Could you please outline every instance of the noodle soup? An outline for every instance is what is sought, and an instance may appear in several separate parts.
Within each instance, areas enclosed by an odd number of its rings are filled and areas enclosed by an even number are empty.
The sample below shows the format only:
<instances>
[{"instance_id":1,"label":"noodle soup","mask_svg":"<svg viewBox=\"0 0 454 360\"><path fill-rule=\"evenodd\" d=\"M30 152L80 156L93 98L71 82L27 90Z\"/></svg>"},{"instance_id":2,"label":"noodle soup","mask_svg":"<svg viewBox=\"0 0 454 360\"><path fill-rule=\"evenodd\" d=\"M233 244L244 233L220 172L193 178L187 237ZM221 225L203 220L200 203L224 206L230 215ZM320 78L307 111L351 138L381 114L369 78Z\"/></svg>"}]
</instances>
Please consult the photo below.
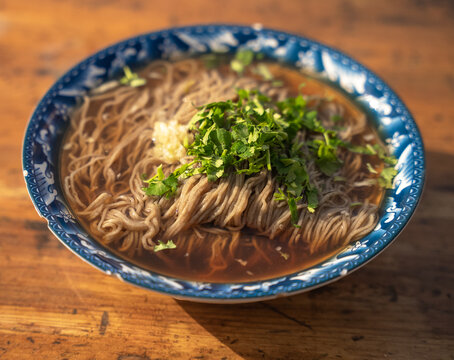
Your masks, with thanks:
<instances>
[{"instance_id":1,"label":"noodle soup","mask_svg":"<svg viewBox=\"0 0 454 360\"><path fill-rule=\"evenodd\" d=\"M61 177L66 198L72 209L92 236L111 250L137 264L158 273L195 281L228 282L260 280L290 273L312 266L372 231L378 220L378 208L384 192L380 177L386 168L386 156L377 136L368 125L365 114L337 90L298 71L275 64L260 62L233 71L226 60L209 70L201 59L190 59L172 63L157 60L137 74L126 72L124 84L116 82L107 83L92 92L74 113L62 147L61 160ZM222 107L235 106L250 114L250 104L257 104L256 118L268 112L277 122L289 112L283 108L286 99L299 97L304 100L304 121L312 112L314 128L302 128L295 132L293 142L299 146L300 166L307 174L306 187L301 196L292 195L290 183L282 184L282 174L273 167L273 154L268 155L267 165L253 173L251 156L233 166L223 168L218 178L212 179L200 170L209 159L191 154L203 125L194 126L194 116L209 116L205 105L218 102ZM156 189L169 186L172 174L177 174L170 190L164 195L156 195ZM332 164L320 161L322 151L336 157ZM238 117L226 129L230 131L244 119ZM237 89L243 89L249 97L242 100ZM229 148L229 152L239 140L233 137ZM186 167L192 171L191 175L180 169ZM310 204L316 193L316 206ZM247 142L254 142L251 131ZM227 118L229 109L219 118ZM340 148L332 150L336 141ZM276 155L274 163L281 161Z\"/></svg>"}]
</instances>

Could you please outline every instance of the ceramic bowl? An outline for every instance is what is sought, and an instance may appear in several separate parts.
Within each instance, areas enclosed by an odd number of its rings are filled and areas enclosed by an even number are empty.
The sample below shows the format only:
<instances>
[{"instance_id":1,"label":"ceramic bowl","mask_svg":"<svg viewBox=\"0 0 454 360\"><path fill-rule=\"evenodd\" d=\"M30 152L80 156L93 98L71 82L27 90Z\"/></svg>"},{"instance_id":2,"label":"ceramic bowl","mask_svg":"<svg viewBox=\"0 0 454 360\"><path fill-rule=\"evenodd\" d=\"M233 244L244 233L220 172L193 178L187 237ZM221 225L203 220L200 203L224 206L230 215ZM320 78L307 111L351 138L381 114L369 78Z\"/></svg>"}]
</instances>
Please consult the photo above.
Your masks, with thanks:
<instances>
[{"instance_id":1,"label":"ceramic bowl","mask_svg":"<svg viewBox=\"0 0 454 360\"><path fill-rule=\"evenodd\" d=\"M301 36L263 28L259 26L204 25L173 28L141 35L119 42L94 54L73 67L53 85L38 104L27 126L23 147L23 173L30 196L39 214L47 220L50 231L74 253L100 270L135 285L179 298L201 301L222 302L240 302L255 301L293 294L319 287L347 275L376 256L394 240L409 220L416 207L422 191L425 173L424 153L422 139L414 120L406 107L396 94L379 77L362 65L340 51ZM125 65L135 67L156 59L166 59L171 60L213 52L235 52L242 47L265 54L268 58L302 70L343 90L349 97L368 111L369 116L383 141L398 160L398 173L394 180L394 188L386 192L382 205L378 224L370 234L341 250L334 256L310 268L284 276L267 280L241 283L214 283L190 281L166 276L143 269L114 254L94 240L82 227L69 208L64 198L59 180L58 159L62 137L68 125L70 111L88 91L109 79L118 76Z\"/></svg>"}]
</instances>

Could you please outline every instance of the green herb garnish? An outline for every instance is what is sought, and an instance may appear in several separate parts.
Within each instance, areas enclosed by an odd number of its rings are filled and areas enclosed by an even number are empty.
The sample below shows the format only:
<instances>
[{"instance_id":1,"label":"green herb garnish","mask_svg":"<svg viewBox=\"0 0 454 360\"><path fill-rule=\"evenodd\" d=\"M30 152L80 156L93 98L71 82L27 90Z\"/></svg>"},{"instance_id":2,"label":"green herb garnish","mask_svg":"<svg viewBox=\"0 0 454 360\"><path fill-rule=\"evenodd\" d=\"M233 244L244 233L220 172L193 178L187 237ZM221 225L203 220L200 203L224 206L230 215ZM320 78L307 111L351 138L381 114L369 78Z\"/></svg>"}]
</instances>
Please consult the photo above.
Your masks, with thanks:
<instances>
[{"instance_id":1,"label":"green herb garnish","mask_svg":"<svg viewBox=\"0 0 454 360\"><path fill-rule=\"evenodd\" d=\"M253 63L254 59L261 60L264 58L264 53L259 53L255 54L252 50L246 49L240 49L235 55L234 59L231 60L230 65L231 69L238 74L242 75L248 66L249 66ZM278 87L283 85L282 81L273 81L274 77L266 64L262 62L260 62L251 70L255 73L261 76L264 81L272 81L272 85Z\"/></svg>"},{"instance_id":2,"label":"green herb garnish","mask_svg":"<svg viewBox=\"0 0 454 360\"><path fill-rule=\"evenodd\" d=\"M385 167L381 172L378 179L378 184L382 187L386 189L392 189L393 185L393 178L397 175L397 171L395 168L391 167Z\"/></svg>"},{"instance_id":3,"label":"green herb garnish","mask_svg":"<svg viewBox=\"0 0 454 360\"><path fill-rule=\"evenodd\" d=\"M366 164L368 171L369 169L369 172L374 174L378 174L378 173L373 166L369 163Z\"/></svg>"},{"instance_id":4,"label":"green herb garnish","mask_svg":"<svg viewBox=\"0 0 454 360\"><path fill-rule=\"evenodd\" d=\"M168 249L174 249L176 248L176 244L171 240L170 240L166 243L160 240L158 240L158 244L154 246L154 252L156 252Z\"/></svg>"},{"instance_id":5,"label":"green herb garnish","mask_svg":"<svg viewBox=\"0 0 454 360\"><path fill-rule=\"evenodd\" d=\"M350 207L352 208L358 206L362 206L363 204L363 202L352 202L351 204L350 202Z\"/></svg>"},{"instance_id":6,"label":"green herb garnish","mask_svg":"<svg viewBox=\"0 0 454 360\"><path fill-rule=\"evenodd\" d=\"M137 73L132 72L130 68L127 66L123 67L124 75L120 80L121 85L127 85L133 87L139 87L146 84L146 80L142 78L139 77Z\"/></svg>"},{"instance_id":7,"label":"green herb garnish","mask_svg":"<svg viewBox=\"0 0 454 360\"><path fill-rule=\"evenodd\" d=\"M275 194L275 200L288 202L293 224L298 222L298 203L304 199L307 203L307 210L314 212L318 204L318 194L316 188L311 184L306 167L307 155L294 140L298 132L302 128L324 130L316 118L316 112L306 110L306 103L302 97L290 98L282 102L275 102L257 91L238 89L238 100L212 103L200 108L198 113L191 119L190 129L194 134L194 142L187 147L187 154L194 157L193 161L180 167L165 178L160 166L156 175L145 181L149 184L144 190L148 195L171 196L176 192L179 177L187 177L197 174L205 174L210 182L233 173L251 175L258 173L264 169L274 172L280 185L279 192ZM321 152L321 161L325 155Z\"/></svg>"},{"instance_id":8,"label":"green herb garnish","mask_svg":"<svg viewBox=\"0 0 454 360\"><path fill-rule=\"evenodd\" d=\"M231 61L230 65L232 70L241 75L243 73L247 66L249 66L252 62L254 58L254 54L252 50L246 49L244 49L237 52L236 51L235 58Z\"/></svg>"},{"instance_id":9,"label":"green herb garnish","mask_svg":"<svg viewBox=\"0 0 454 360\"><path fill-rule=\"evenodd\" d=\"M290 256L289 254L284 252L280 250L278 250L278 253L285 259L283 260L288 260Z\"/></svg>"},{"instance_id":10,"label":"green herb garnish","mask_svg":"<svg viewBox=\"0 0 454 360\"><path fill-rule=\"evenodd\" d=\"M237 89L237 101L231 100L211 103L199 108L190 123L189 130L193 132L194 140L191 144L186 144L187 154L193 157L192 161L179 167L166 177L160 165L155 176L145 181L148 185L144 189L147 195L169 197L175 194L178 188L178 179L200 174L206 175L209 181L215 181L233 173L238 174L253 175L265 169L273 173L280 187L274 195L275 201L286 201L290 210L292 224L298 227L299 211L306 202L307 211L314 213L318 205L318 190L311 182L306 166L307 161L314 161L319 170L327 176L333 176L343 164L338 155L339 149L343 148L356 152L378 156L386 162L395 164L393 157L387 157L380 146L367 145L363 147L342 142L335 131L325 128L317 118L317 112L308 110L304 98L300 95L277 103L256 90ZM387 188L392 185L392 179L397 171L392 168L386 168L379 174L378 183ZM311 140L304 142L295 138L301 130L309 131ZM345 181L345 178L337 176L337 181Z\"/></svg>"},{"instance_id":11,"label":"green herb garnish","mask_svg":"<svg viewBox=\"0 0 454 360\"><path fill-rule=\"evenodd\" d=\"M378 144L370 145L372 144L367 144L364 146L353 145L348 143L342 143L341 145L346 148L350 151L361 154L372 156L376 156L385 163L385 167L383 169L379 174L377 181L379 186L386 189L392 189L392 184L393 178L397 175L397 171L394 167L398 161L394 155L388 156L385 151L383 147ZM367 167L369 171L374 174L378 174L378 171L372 167L370 163L366 163Z\"/></svg>"},{"instance_id":12,"label":"green herb garnish","mask_svg":"<svg viewBox=\"0 0 454 360\"><path fill-rule=\"evenodd\" d=\"M266 81L270 81L274 79L273 75L266 64L262 63L259 63L256 68L256 72Z\"/></svg>"},{"instance_id":13,"label":"green herb garnish","mask_svg":"<svg viewBox=\"0 0 454 360\"><path fill-rule=\"evenodd\" d=\"M143 181L149 183L147 187L143 189L148 196L162 196L171 197L176 191L178 187L178 177L182 175L187 169L195 163L195 161L183 165L176 170L167 177L164 175L161 164L157 169L157 174L151 178L147 180Z\"/></svg>"},{"instance_id":14,"label":"green herb garnish","mask_svg":"<svg viewBox=\"0 0 454 360\"><path fill-rule=\"evenodd\" d=\"M393 156L387 156L385 151L381 145L377 144L372 145L370 144L366 144L365 146L361 146L344 143L343 146L344 146L349 150L353 152L368 155L375 155L379 157L379 159L383 160L386 164L391 165L396 165L397 163L397 159Z\"/></svg>"}]
</instances>

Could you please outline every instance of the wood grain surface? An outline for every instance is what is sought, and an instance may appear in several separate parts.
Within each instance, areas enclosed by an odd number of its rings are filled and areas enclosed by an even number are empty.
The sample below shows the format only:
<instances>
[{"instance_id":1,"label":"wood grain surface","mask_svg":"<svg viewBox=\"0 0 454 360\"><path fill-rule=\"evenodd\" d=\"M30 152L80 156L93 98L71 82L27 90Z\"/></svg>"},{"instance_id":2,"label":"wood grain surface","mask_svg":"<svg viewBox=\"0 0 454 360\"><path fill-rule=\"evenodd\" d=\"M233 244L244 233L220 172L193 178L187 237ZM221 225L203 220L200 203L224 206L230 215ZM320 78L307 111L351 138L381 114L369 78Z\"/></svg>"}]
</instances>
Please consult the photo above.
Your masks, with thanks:
<instances>
[{"instance_id":1,"label":"wood grain surface","mask_svg":"<svg viewBox=\"0 0 454 360\"><path fill-rule=\"evenodd\" d=\"M272 0L244 1L194 0L190 1L88 0L34 1L0 0L0 359L106 359L129 360L162 359L454 359L454 237L452 231L454 215L454 3L450 1L364 1L356 0L294 1ZM36 213L27 194L21 171L21 148L25 126L34 106L60 74L77 62L98 49L129 36L170 26L208 22L250 23L261 22L267 26L305 35L343 50L376 72L397 91L414 115L423 134L427 155L427 180L423 198L414 217L395 243L374 261L338 282L301 295L254 304L222 306L183 302L128 285L105 275L79 259L56 240Z\"/></svg>"}]
</instances>

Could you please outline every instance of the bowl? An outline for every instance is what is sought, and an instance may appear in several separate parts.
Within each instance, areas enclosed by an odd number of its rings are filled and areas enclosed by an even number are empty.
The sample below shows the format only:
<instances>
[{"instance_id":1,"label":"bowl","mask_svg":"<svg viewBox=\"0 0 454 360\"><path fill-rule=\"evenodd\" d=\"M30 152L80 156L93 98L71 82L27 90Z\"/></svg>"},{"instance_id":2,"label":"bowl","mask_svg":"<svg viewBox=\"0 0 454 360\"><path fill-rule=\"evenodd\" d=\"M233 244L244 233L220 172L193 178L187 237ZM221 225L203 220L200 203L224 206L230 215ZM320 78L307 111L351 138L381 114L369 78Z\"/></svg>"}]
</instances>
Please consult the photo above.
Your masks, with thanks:
<instances>
[{"instance_id":1,"label":"bowl","mask_svg":"<svg viewBox=\"0 0 454 360\"><path fill-rule=\"evenodd\" d=\"M424 149L420 133L409 111L396 94L378 76L356 61L338 50L301 36L264 28L260 25L248 26L222 25L203 25L173 28L141 35L117 43L94 54L73 67L56 82L42 98L31 117L27 126L23 147L23 173L29 194L40 216L47 220L50 231L74 253L103 272L135 285L182 299L219 303L256 301L294 294L316 288L343 277L372 259L389 245L401 231L412 215L421 196L425 173ZM265 54L269 58L300 69L341 89L354 101L367 110L379 135L398 160L398 173L394 180L394 188L386 191L380 214L379 222L373 231L363 238L347 246L330 258L307 269L283 276L262 281L235 283L220 283L198 282L175 278L152 272L133 264L111 252L93 239L84 229L73 214L65 200L59 180L58 159L62 137L68 125L70 111L90 89L119 74L125 65L134 67L156 59L176 59L214 52L234 52L241 47Z\"/></svg>"}]
</instances>

